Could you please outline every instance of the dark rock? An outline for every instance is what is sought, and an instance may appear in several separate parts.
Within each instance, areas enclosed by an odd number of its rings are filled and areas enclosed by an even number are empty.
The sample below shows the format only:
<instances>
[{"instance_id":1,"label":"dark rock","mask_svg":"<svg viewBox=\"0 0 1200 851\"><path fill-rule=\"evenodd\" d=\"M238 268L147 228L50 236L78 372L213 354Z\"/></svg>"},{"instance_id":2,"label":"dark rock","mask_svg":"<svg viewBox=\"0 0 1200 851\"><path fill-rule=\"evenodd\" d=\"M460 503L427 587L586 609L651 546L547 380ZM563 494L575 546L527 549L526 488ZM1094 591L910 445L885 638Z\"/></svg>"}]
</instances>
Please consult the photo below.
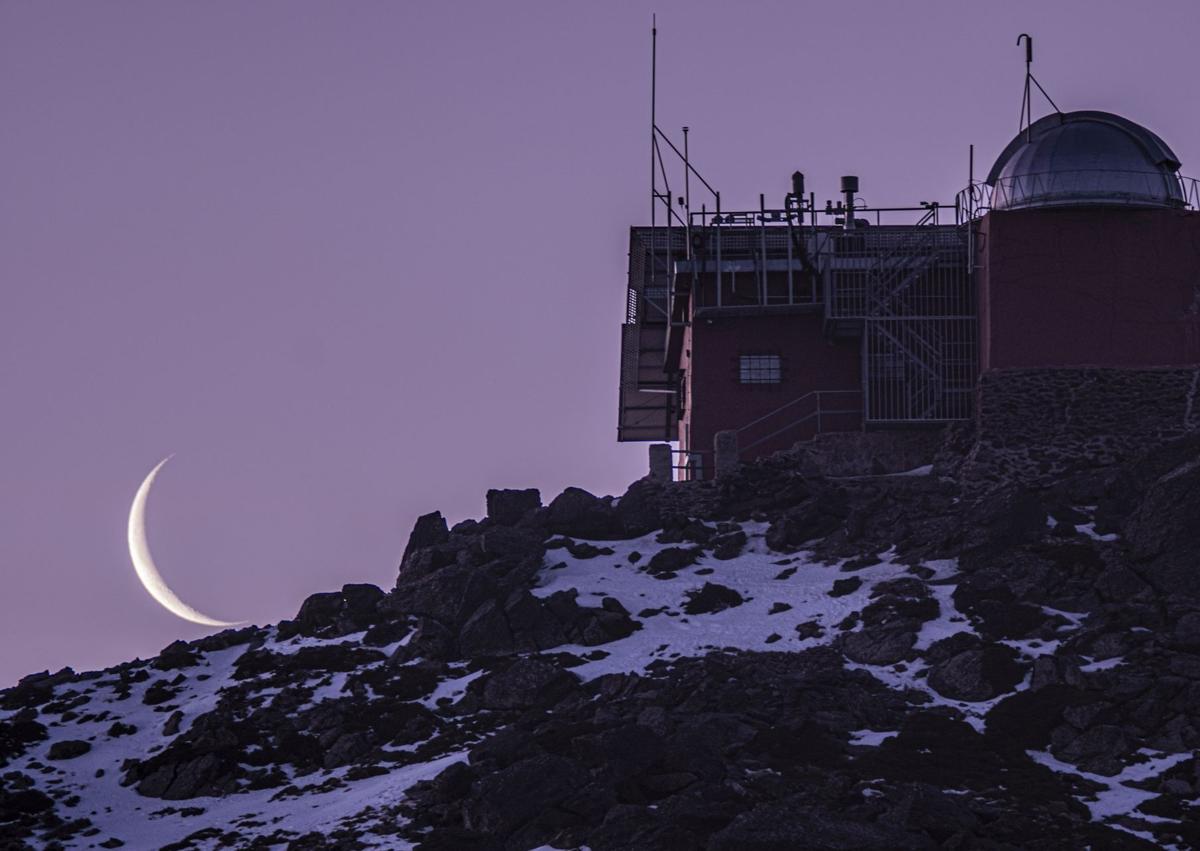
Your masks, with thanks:
<instances>
[{"instance_id":1,"label":"dark rock","mask_svg":"<svg viewBox=\"0 0 1200 851\"><path fill-rule=\"evenodd\" d=\"M536 489L513 490L511 489L487 490L486 501L488 519L499 525L515 525L527 514L541 508L540 492Z\"/></svg>"},{"instance_id":2,"label":"dark rock","mask_svg":"<svg viewBox=\"0 0 1200 851\"><path fill-rule=\"evenodd\" d=\"M835 580L828 596L835 597L839 597L847 595L857 590L862 584L861 578L857 577L850 577L848 578Z\"/></svg>"},{"instance_id":3,"label":"dark rock","mask_svg":"<svg viewBox=\"0 0 1200 851\"><path fill-rule=\"evenodd\" d=\"M665 486L645 478L633 483L621 497L615 509L618 524L623 538L633 538L643 536L663 526L663 512L661 507Z\"/></svg>"},{"instance_id":4,"label":"dark rock","mask_svg":"<svg viewBox=\"0 0 1200 851\"><path fill-rule=\"evenodd\" d=\"M646 572L659 577L668 577L689 566L696 563L702 551L693 548L667 547L654 554L643 569Z\"/></svg>"},{"instance_id":5,"label":"dark rock","mask_svg":"<svg viewBox=\"0 0 1200 851\"><path fill-rule=\"evenodd\" d=\"M80 740L61 740L51 744L47 753L47 758L51 760L67 760L76 758L85 754L91 750L91 746L88 742Z\"/></svg>"},{"instance_id":6,"label":"dark rock","mask_svg":"<svg viewBox=\"0 0 1200 851\"><path fill-rule=\"evenodd\" d=\"M1073 764L1077 764L1084 770L1110 776L1118 773L1124 768L1122 758L1126 756L1134 749L1134 745L1120 727L1113 725L1097 725L1080 733L1061 746L1052 746L1051 750L1057 758Z\"/></svg>"},{"instance_id":7,"label":"dark rock","mask_svg":"<svg viewBox=\"0 0 1200 851\"><path fill-rule=\"evenodd\" d=\"M459 633L458 642L461 653L466 657L509 654L515 651L514 639L502 606L496 599L488 599L482 603L463 625Z\"/></svg>"},{"instance_id":8,"label":"dark rock","mask_svg":"<svg viewBox=\"0 0 1200 851\"><path fill-rule=\"evenodd\" d=\"M1039 538L1046 530L1047 509L1035 493L1018 487L1010 487L992 492L970 505L963 525L968 530L963 545L963 549L990 551L1006 549Z\"/></svg>"},{"instance_id":9,"label":"dark rock","mask_svg":"<svg viewBox=\"0 0 1200 851\"><path fill-rule=\"evenodd\" d=\"M382 661L386 658L380 651L362 647L352 641L333 644L322 644L301 647L293 653L279 654L263 649L249 650L235 661L234 679L245 680L266 674L270 682L286 684L290 678L299 675L311 676L313 672L348 672L365 665Z\"/></svg>"},{"instance_id":10,"label":"dark rock","mask_svg":"<svg viewBox=\"0 0 1200 851\"><path fill-rule=\"evenodd\" d=\"M613 555L615 551L608 547L600 547L584 542L567 541L566 548L569 554L574 558L584 560L593 558L604 555Z\"/></svg>"},{"instance_id":11,"label":"dark rock","mask_svg":"<svg viewBox=\"0 0 1200 851\"><path fill-rule=\"evenodd\" d=\"M544 754L526 759L479 780L472 796L463 806L463 823L468 830L489 834L508 834L535 817L563 802L588 781L588 773L573 761L558 755Z\"/></svg>"},{"instance_id":12,"label":"dark rock","mask_svg":"<svg viewBox=\"0 0 1200 851\"><path fill-rule=\"evenodd\" d=\"M16 715L0 722L0 767L4 766L13 758L25 752L29 745L45 740L47 736L47 728L35 720L32 710L25 710Z\"/></svg>"},{"instance_id":13,"label":"dark rock","mask_svg":"<svg viewBox=\"0 0 1200 851\"><path fill-rule=\"evenodd\" d=\"M1200 612L1189 612L1181 617L1176 624L1173 633L1174 641L1183 647L1192 648L1200 647Z\"/></svg>"},{"instance_id":14,"label":"dark rock","mask_svg":"<svg viewBox=\"0 0 1200 851\"><path fill-rule=\"evenodd\" d=\"M384 599L384 592L376 586L369 584L346 584L339 592L314 593L305 599L294 621L298 633L308 635L330 633L335 636L363 630L378 619L377 605Z\"/></svg>"},{"instance_id":15,"label":"dark rock","mask_svg":"<svg viewBox=\"0 0 1200 851\"><path fill-rule=\"evenodd\" d=\"M459 653L455 636L446 626L431 618L418 618L414 627L412 639L406 644L398 648L393 655L393 659L400 662L418 658L441 662L451 661L458 658Z\"/></svg>"},{"instance_id":16,"label":"dark rock","mask_svg":"<svg viewBox=\"0 0 1200 851\"><path fill-rule=\"evenodd\" d=\"M476 688L480 695L481 706L486 709L522 709L537 706L551 706L578 687L579 680L576 676L545 660L535 657L520 658L506 668L475 681L471 685L482 684Z\"/></svg>"},{"instance_id":17,"label":"dark rock","mask_svg":"<svg viewBox=\"0 0 1200 851\"><path fill-rule=\"evenodd\" d=\"M438 510L418 517L411 532L402 557L402 565L414 551L430 547L447 542L449 538L449 532L445 519Z\"/></svg>"},{"instance_id":18,"label":"dark rock","mask_svg":"<svg viewBox=\"0 0 1200 851\"><path fill-rule=\"evenodd\" d=\"M350 731L338 735L328 746L323 755L322 764L324 768L331 769L352 764L361 757L373 750L372 739L363 731Z\"/></svg>"},{"instance_id":19,"label":"dark rock","mask_svg":"<svg viewBox=\"0 0 1200 851\"><path fill-rule=\"evenodd\" d=\"M186 642L178 640L165 647L151 663L153 667L162 670L169 670L190 667L198 664L198 658Z\"/></svg>"},{"instance_id":20,"label":"dark rock","mask_svg":"<svg viewBox=\"0 0 1200 851\"><path fill-rule=\"evenodd\" d=\"M435 777L421 790L410 793L410 797L417 797L422 804L446 804L468 795L472 784L477 775L467 762L454 762Z\"/></svg>"},{"instance_id":21,"label":"dark rock","mask_svg":"<svg viewBox=\"0 0 1200 851\"><path fill-rule=\"evenodd\" d=\"M548 528L551 533L587 539L606 539L612 537L617 525L616 515L610 502L603 500L584 490L572 487L565 490L549 504L547 516Z\"/></svg>"},{"instance_id":22,"label":"dark rock","mask_svg":"<svg viewBox=\"0 0 1200 851\"><path fill-rule=\"evenodd\" d=\"M687 591L687 601L683 607L684 612L691 615L714 613L738 606L744 602L744 598L736 590L714 583L706 583L697 591Z\"/></svg>"},{"instance_id":23,"label":"dark rock","mask_svg":"<svg viewBox=\"0 0 1200 851\"><path fill-rule=\"evenodd\" d=\"M1196 597L1200 596L1200 571L1196 570L1195 553L1200 550L1200 524L1196 524L1196 507L1200 502L1200 461L1192 456L1166 472L1152 483L1129 520L1125 531L1132 558L1140 564L1140 572L1159 592Z\"/></svg>"},{"instance_id":24,"label":"dark rock","mask_svg":"<svg viewBox=\"0 0 1200 851\"><path fill-rule=\"evenodd\" d=\"M0 693L0 708L9 710L38 706L52 700L55 687L71 680L75 677L75 672L69 668L64 668L53 674L47 671L27 675L20 680L17 685Z\"/></svg>"},{"instance_id":25,"label":"dark rock","mask_svg":"<svg viewBox=\"0 0 1200 851\"><path fill-rule=\"evenodd\" d=\"M958 610L973 616L982 635L990 640L1013 639L1022 639L1046 627L1052 628L1066 622L1062 618L1045 614L1040 607L1016 601L1011 590L1005 586L996 588L978 587L973 577L969 577L955 589L954 598Z\"/></svg>"},{"instance_id":26,"label":"dark rock","mask_svg":"<svg viewBox=\"0 0 1200 851\"><path fill-rule=\"evenodd\" d=\"M385 620L368 628L362 639L362 644L373 647L381 647L392 644L401 640L412 631L411 625L404 619L397 619L393 620Z\"/></svg>"},{"instance_id":27,"label":"dark rock","mask_svg":"<svg viewBox=\"0 0 1200 851\"><path fill-rule=\"evenodd\" d=\"M862 628L859 632L848 632L838 637L835 644L850 660L861 664L890 665L913 657L913 650L917 637L916 632L908 629L889 627Z\"/></svg>"},{"instance_id":28,"label":"dark rock","mask_svg":"<svg viewBox=\"0 0 1200 851\"><path fill-rule=\"evenodd\" d=\"M505 560L511 565L524 561L532 564L539 569L545 552L542 534L533 528L492 527L479 537L478 552L485 561L498 560Z\"/></svg>"},{"instance_id":29,"label":"dark rock","mask_svg":"<svg viewBox=\"0 0 1200 851\"><path fill-rule=\"evenodd\" d=\"M800 639L818 638L824 635L824 630L817 621L809 621L795 625L795 630Z\"/></svg>"},{"instance_id":30,"label":"dark rock","mask_svg":"<svg viewBox=\"0 0 1200 851\"><path fill-rule=\"evenodd\" d=\"M164 703L170 700L177 694L177 690L173 688L164 680L158 680L151 684L144 692L142 702L147 705L156 705Z\"/></svg>"},{"instance_id":31,"label":"dark rock","mask_svg":"<svg viewBox=\"0 0 1200 851\"><path fill-rule=\"evenodd\" d=\"M499 593L497 578L475 567L449 566L409 584L398 585L389 597L387 605L391 610L433 619L443 624L458 627L486 600L497 597Z\"/></svg>"},{"instance_id":32,"label":"dark rock","mask_svg":"<svg viewBox=\"0 0 1200 851\"><path fill-rule=\"evenodd\" d=\"M765 538L768 548L781 552L791 551L811 541L828 535L840 527L845 520L848 512L843 494L839 491L811 498L789 509L768 528Z\"/></svg>"},{"instance_id":33,"label":"dark rock","mask_svg":"<svg viewBox=\"0 0 1200 851\"><path fill-rule=\"evenodd\" d=\"M738 531L717 537L712 540L713 552L713 557L723 561L735 558L740 555L748 540L745 531Z\"/></svg>"},{"instance_id":34,"label":"dark rock","mask_svg":"<svg viewBox=\"0 0 1200 851\"><path fill-rule=\"evenodd\" d=\"M945 697L956 700L971 701L984 701L1013 690L1024 677L1025 667L1019 663L1017 653L1007 646L991 644L979 649L968 650L958 654L932 668L928 678L929 686Z\"/></svg>"},{"instance_id":35,"label":"dark rock","mask_svg":"<svg viewBox=\"0 0 1200 851\"><path fill-rule=\"evenodd\" d=\"M926 849L934 847L927 838L909 833L898 825L886 825L816 810L801 795L791 798L762 804L734 819L730 825L714 835L707 847L713 851L793 851L797 849L854 851L898 851L902 849Z\"/></svg>"}]
</instances>

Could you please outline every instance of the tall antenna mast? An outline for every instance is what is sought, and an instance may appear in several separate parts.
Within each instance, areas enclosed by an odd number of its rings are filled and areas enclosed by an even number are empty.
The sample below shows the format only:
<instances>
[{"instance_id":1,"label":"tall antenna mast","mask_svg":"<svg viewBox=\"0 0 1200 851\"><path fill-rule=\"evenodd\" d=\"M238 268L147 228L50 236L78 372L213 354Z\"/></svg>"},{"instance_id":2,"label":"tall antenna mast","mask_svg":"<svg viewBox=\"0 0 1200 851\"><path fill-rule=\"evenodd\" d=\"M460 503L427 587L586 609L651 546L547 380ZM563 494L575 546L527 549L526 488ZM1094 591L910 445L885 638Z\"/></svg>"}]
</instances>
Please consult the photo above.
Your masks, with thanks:
<instances>
[{"instance_id":1,"label":"tall antenna mast","mask_svg":"<svg viewBox=\"0 0 1200 851\"><path fill-rule=\"evenodd\" d=\"M656 220L657 193L656 168L657 147L656 98L656 79L657 37L656 14L652 12L652 45L651 68L651 143L650 152L652 197L651 198L651 226L654 227Z\"/></svg>"},{"instance_id":2,"label":"tall antenna mast","mask_svg":"<svg viewBox=\"0 0 1200 851\"><path fill-rule=\"evenodd\" d=\"M1033 57L1032 37L1026 33L1022 33L1017 40L1018 47L1025 41L1025 61L1026 69L1019 125L1019 132L1024 131L1027 137L1027 142L1031 140L1032 110L1031 83L1036 86L1057 114L1062 115L1061 111L1045 90L1033 75L1031 69Z\"/></svg>"}]
</instances>

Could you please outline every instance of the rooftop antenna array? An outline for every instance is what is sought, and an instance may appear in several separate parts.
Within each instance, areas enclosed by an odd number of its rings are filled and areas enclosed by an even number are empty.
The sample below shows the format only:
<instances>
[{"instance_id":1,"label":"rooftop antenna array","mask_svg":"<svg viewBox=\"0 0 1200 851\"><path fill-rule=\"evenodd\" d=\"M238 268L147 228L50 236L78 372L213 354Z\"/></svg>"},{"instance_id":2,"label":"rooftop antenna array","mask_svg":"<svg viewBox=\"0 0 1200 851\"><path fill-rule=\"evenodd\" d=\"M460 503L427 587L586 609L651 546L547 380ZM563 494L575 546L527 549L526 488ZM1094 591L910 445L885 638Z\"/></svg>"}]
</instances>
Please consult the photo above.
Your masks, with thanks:
<instances>
[{"instance_id":1,"label":"rooftop antenna array","mask_svg":"<svg viewBox=\"0 0 1200 851\"><path fill-rule=\"evenodd\" d=\"M661 246L657 237L651 238L650 283L652 287L665 286L658 280L661 275L669 280L674 228L681 228L684 234L684 243L689 259L693 250L691 228L691 181L694 176L713 199L718 216L721 209L721 194L697 171L690 161L689 142L689 126L682 127L682 148L676 145L657 124L657 32L656 15L652 15L651 90L651 231L657 235L659 224L659 206L664 212L665 241ZM683 167L683 194L677 197L673 194L663 150L664 144ZM683 216L677 211L676 206L683 208Z\"/></svg>"}]
</instances>

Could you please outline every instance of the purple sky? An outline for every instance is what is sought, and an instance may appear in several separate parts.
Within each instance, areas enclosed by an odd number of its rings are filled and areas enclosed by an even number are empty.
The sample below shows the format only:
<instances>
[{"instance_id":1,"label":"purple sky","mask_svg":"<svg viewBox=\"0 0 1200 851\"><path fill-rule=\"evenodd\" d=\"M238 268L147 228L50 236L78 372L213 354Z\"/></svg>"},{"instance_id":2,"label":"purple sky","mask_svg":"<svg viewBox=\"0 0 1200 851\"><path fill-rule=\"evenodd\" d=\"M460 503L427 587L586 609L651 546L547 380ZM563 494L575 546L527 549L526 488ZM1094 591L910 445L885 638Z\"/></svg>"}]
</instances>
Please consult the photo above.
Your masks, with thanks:
<instances>
[{"instance_id":1,"label":"purple sky","mask_svg":"<svg viewBox=\"0 0 1200 851\"><path fill-rule=\"evenodd\" d=\"M267 622L293 615L305 595L361 580L389 587L414 517L438 508L452 520L481 515L486 488L538 486L547 501L568 484L614 494L645 472L645 444L615 444L618 326L623 314L627 228L647 216L648 5L595 3L5 2L0 7L0 388L5 439L0 444L0 687L35 669L103 666L206 633L162 610L138 586L125 550L125 515L140 480L160 458L175 451L150 498L149 539L167 581L185 601L213 616ZM1200 172L1200 120L1193 63L1200 13L1192 0L1157 4L1091 3L871 3L660 3L660 125L691 125L693 157L730 206L781 197L792 169L802 168L819 198L834 197L839 174L859 173L865 200L876 205L950 199L966 180L967 143L975 142L980 173L1015 132L1023 71L1017 33L1035 34L1036 73L1062 108L1116 110L1160 133L1192 173Z\"/></svg>"}]
</instances>

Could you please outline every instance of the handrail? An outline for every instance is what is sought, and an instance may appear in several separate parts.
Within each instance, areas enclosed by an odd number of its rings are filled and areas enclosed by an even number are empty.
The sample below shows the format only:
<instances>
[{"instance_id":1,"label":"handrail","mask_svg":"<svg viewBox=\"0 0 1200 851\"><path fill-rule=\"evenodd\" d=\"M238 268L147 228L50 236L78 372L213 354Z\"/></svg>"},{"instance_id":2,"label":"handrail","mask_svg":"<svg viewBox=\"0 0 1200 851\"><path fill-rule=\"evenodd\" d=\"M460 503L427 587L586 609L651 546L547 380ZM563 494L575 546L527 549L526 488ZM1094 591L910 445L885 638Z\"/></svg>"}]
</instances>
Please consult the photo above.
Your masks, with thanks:
<instances>
[{"instance_id":1,"label":"handrail","mask_svg":"<svg viewBox=\"0 0 1200 851\"><path fill-rule=\"evenodd\" d=\"M739 453L764 443L784 433L816 418L818 423L818 432L822 432L821 421L824 416L862 414L862 408L837 408L829 411L823 403L826 396L851 396L861 398L861 390L840 389L842 390L818 390L810 391L747 423L734 431L740 436L748 430L777 416L783 412L797 405L810 400L815 400L816 408L798 419L790 420L783 426L744 445L739 445Z\"/></svg>"},{"instance_id":2,"label":"handrail","mask_svg":"<svg viewBox=\"0 0 1200 851\"><path fill-rule=\"evenodd\" d=\"M1024 204L1037 206L1039 199L1046 198L1051 202L1046 206L1071 203L1072 194L1084 202L1105 192L1104 203L1118 206L1143 207L1157 200L1163 206L1195 210L1200 209L1200 180L1173 173L1152 171L1098 169L1077 169L1017 175L999 179L993 184L975 181L957 193L955 205L959 224L976 219L992 209L1022 209Z\"/></svg>"},{"instance_id":3,"label":"handrail","mask_svg":"<svg viewBox=\"0 0 1200 851\"><path fill-rule=\"evenodd\" d=\"M819 408L798 420L791 422L783 427L744 446L739 446L739 453L759 445L807 422L816 417L819 423L822 416L860 414L864 413L861 408L822 412ZM822 433L819 424L818 433Z\"/></svg>"},{"instance_id":4,"label":"handrail","mask_svg":"<svg viewBox=\"0 0 1200 851\"><path fill-rule=\"evenodd\" d=\"M790 401L753 421L746 423L735 431L740 434L751 427L760 423L774 416L782 411L811 397L816 397L819 403L821 395L840 395L859 394L860 390L841 389L843 390L818 390L810 391Z\"/></svg>"}]
</instances>

